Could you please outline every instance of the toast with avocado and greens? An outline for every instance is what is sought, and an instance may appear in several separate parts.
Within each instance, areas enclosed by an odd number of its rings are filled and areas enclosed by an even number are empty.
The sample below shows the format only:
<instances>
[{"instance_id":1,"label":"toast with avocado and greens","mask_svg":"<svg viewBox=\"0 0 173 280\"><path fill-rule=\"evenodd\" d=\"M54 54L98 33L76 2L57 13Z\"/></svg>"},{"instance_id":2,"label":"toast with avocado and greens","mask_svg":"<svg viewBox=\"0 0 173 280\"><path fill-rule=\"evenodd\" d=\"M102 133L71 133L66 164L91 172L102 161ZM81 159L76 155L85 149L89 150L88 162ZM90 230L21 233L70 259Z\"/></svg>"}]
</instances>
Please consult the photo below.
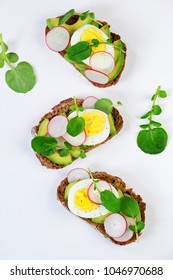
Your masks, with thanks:
<instances>
[{"instance_id":1,"label":"toast with avocado and greens","mask_svg":"<svg viewBox=\"0 0 173 280\"><path fill-rule=\"evenodd\" d=\"M100 87L106 87L111 86L117 83L125 65L126 53L126 45L121 40L120 36L110 31L110 25L104 21L96 20L94 13L87 11L82 13L78 13L73 9L61 16L47 19L47 24L45 34L47 46L53 51L57 52L65 59L69 62L84 76L95 86Z\"/></svg>"},{"instance_id":2,"label":"toast with avocado and greens","mask_svg":"<svg viewBox=\"0 0 173 280\"><path fill-rule=\"evenodd\" d=\"M75 168L70 171L65 179L60 184L57 189L57 198L70 212L84 220L99 231L102 234L113 242L119 245L125 245L137 241L143 230L145 225L145 213L146 205L143 201L140 195L135 194L132 188L127 188L126 184L119 177L111 175L105 172L91 172L90 169L86 170L81 168Z\"/></svg>"},{"instance_id":3,"label":"toast with avocado and greens","mask_svg":"<svg viewBox=\"0 0 173 280\"><path fill-rule=\"evenodd\" d=\"M95 96L89 96L84 99L69 98L59 103L59 104L52 108L52 111L44 115L41 119L39 123L34 129L34 137L31 142L31 145L42 165L43 165L49 168L58 169L62 168L71 163L78 158L85 158L87 152L99 146L113 137L121 130L123 123L122 118L117 109L113 105L112 101L106 98L97 99Z\"/></svg>"}]
</instances>

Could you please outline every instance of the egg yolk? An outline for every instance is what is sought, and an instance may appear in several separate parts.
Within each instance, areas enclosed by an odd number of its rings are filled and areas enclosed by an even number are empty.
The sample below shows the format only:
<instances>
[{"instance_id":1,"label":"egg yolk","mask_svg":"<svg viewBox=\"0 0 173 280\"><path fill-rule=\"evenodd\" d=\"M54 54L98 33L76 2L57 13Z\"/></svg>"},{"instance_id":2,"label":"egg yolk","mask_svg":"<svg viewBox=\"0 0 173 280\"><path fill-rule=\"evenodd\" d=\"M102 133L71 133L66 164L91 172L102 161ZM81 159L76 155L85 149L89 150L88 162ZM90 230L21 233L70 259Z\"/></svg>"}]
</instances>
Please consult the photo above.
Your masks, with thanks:
<instances>
[{"instance_id":1,"label":"egg yolk","mask_svg":"<svg viewBox=\"0 0 173 280\"><path fill-rule=\"evenodd\" d=\"M85 29L82 33L80 39L80 41L86 41L91 44L92 44L92 40L95 39L96 39L100 42L105 42L105 40L101 33L100 33L98 29L97 31L95 28L89 27ZM106 48L105 44L99 44L98 47L94 47L93 45L92 49L92 53L94 53L100 51L105 51L106 49Z\"/></svg>"},{"instance_id":2,"label":"egg yolk","mask_svg":"<svg viewBox=\"0 0 173 280\"><path fill-rule=\"evenodd\" d=\"M87 194L88 190L88 188L82 188L78 190L75 194L74 199L74 203L77 208L83 211L90 211L94 210L98 208L98 205L97 205L91 201L89 199Z\"/></svg>"},{"instance_id":3,"label":"egg yolk","mask_svg":"<svg viewBox=\"0 0 173 280\"><path fill-rule=\"evenodd\" d=\"M80 115L84 118L85 122L85 128L86 136L93 136L99 133L104 129L106 121L105 116L99 112L93 111L95 112L86 112Z\"/></svg>"}]
</instances>

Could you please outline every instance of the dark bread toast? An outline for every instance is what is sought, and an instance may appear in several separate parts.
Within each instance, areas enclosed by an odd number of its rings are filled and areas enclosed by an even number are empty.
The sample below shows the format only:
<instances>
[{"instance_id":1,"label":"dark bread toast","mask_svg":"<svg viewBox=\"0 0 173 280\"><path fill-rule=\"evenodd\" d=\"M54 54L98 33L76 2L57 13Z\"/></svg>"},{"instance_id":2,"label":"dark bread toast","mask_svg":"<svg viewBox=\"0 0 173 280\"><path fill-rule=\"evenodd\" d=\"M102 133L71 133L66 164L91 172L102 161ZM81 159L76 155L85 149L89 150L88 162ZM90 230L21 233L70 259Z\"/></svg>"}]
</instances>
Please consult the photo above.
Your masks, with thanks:
<instances>
[{"instance_id":1,"label":"dark bread toast","mask_svg":"<svg viewBox=\"0 0 173 280\"><path fill-rule=\"evenodd\" d=\"M74 102L73 98L70 98L60 102L58 105L54 106L50 112L44 115L41 119L39 123L36 127L36 134L38 131L38 129L41 122L46 118L50 119L49 120L55 116L56 116L63 113L69 113L70 111L70 107ZM46 157L40 154L36 153L37 158L40 160L41 164L47 167L48 168L55 169L59 169L65 167L64 165L59 165L53 162ZM113 107L112 115L114 120L114 124L116 129L117 134L121 129L123 124L123 120L117 109ZM91 146L86 149L85 152L88 152L93 149L106 142L113 137L111 136L110 136L103 142L98 144L91 147ZM78 106L81 106L83 102L84 99L76 99Z\"/></svg>"},{"instance_id":2,"label":"dark bread toast","mask_svg":"<svg viewBox=\"0 0 173 280\"><path fill-rule=\"evenodd\" d=\"M135 194L135 193L132 188L127 188L125 183L119 177L113 176L105 172L92 172L93 177L96 179L107 181L109 183L116 189L120 189L123 193L129 195L137 201L140 208L141 216L141 221L145 222L145 213L146 205L143 201L140 195ZM98 224L92 221L91 219L82 218L80 218L84 220L99 231L101 231L99 232L105 236L103 237L109 238L112 242L117 244L120 245L126 245L128 244L136 241L135 236L135 232L133 235L131 239L126 242L120 242L116 241L107 235L105 231L104 226L103 224ZM65 189L68 184L68 181L66 177L60 184L57 189L57 198L62 204L66 209L70 211L68 207L68 201L64 199L64 195ZM139 231L139 235L141 235L141 231Z\"/></svg>"},{"instance_id":3,"label":"dark bread toast","mask_svg":"<svg viewBox=\"0 0 173 280\"><path fill-rule=\"evenodd\" d=\"M104 88L109 87L116 84L119 80L123 70L124 70L126 57L126 53L127 49L125 44L123 42L124 46L124 49L123 49L125 53L124 54L124 64L120 72L117 77L113 80L105 84L101 84L93 82L88 80L91 83L95 86L100 88ZM110 38L112 41L113 42L121 39L119 35L115 33L111 32L110 34ZM71 25L76 22L76 15L74 15L68 20L68 24ZM110 28L110 25L105 21L98 20L98 22L102 23L104 25L108 25ZM66 52L67 51L62 51L58 53L63 57L65 56ZM50 30L48 26L46 26L45 32L45 36ZM75 68L76 70L80 72L81 71L77 68L76 68L74 64L72 64Z\"/></svg>"}]
</instances>

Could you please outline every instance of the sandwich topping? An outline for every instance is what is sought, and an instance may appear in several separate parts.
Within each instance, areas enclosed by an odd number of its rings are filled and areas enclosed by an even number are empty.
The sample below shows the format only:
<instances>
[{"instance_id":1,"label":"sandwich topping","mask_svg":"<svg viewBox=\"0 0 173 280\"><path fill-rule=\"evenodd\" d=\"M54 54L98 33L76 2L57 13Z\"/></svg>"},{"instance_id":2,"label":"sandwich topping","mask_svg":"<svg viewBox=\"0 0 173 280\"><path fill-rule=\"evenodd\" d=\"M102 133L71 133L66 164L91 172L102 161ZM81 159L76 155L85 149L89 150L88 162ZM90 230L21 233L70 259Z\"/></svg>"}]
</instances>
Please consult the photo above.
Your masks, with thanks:
<instances>
[{"instance_id":1,"label":"sandwich topping","mask_svg":"<svg viewBox=\"0 0 173 280\"><path fill-rule=\"evenodd\" d=\"M87 170L80 168L75 168L70 171L67 177L68 182L65 188L64 194L64 198L67 202L68 208L72 213L82 218L91 219L92 223L102 224L106 235L115 241L126 242L135 237L136 241L145 225L141 217L141 210L137 200L128 194L123 192L121 189L117 189L111 184L104 180L95 179L89 168L87 172Z\"/></svg>"},{"instance_id":2,"label":"sandwich topping","mask_svg":"<svg viewBox=\"0 0 173 280\"><path fill-rule=\"evenodd\" d=\"M57 164L63 165L67 165L71 163L73 159L80 157L85 158L86 156L85 151L90 147L94 146L103 142L116 134L115 121L112 115L113 105L112 101L106 98L97 99L91 95L83 100L82 106L78 106L76 98L74 96L74 102L69 108L69 112L54 116L50 118L45 117L41 122L37 128L36 135L32 140L31 144L34 151L46 157L53 162Z\"/></svg>"},{"instance_id":3,"label":"sandwich topping","mask_svg":"<svg viewBox=\"0 0 173 280\"><path fill-rule=\"evenodd\" d=\"M94 13L88 11L83 13L76 13L73 8L64 15L60 17L47 19L46 40L47 46L52 50L56 52L60 52L66 60L73 64L87 79L96 84L105 85L114 80L121 72L125 63L125 57L126 47L120 39L119 35L114 35L110 31L110 27L107 23L95 20L95 16Z\"/></svg>"}]
</instances>

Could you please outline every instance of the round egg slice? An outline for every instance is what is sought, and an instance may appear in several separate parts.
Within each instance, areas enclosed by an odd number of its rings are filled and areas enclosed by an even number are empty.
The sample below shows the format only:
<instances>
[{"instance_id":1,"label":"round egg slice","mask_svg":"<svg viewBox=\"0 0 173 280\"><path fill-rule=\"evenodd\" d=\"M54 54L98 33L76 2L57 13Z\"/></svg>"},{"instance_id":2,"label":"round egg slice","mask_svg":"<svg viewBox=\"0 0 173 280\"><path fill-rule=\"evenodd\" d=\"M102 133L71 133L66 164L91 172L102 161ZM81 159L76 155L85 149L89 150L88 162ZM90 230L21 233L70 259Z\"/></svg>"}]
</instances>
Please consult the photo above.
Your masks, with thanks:
<instances>
[{"instance_id":1,"label":"round egg slice","mask_svg":"<svg viewBox=\"0 0 173 280\"><path fill-rule=\"evenodd\" d=\"M72 186L69 192L68 199L68 207L72 213L80 217L85 218L93 218L101 216L106 214L110 212L102 205L98 205L92 202L88 197L88 190L89 186L93 183L92 179L85 179L78 182Z\"/></svg>"},{"instance_id":2,"label":"round egg slice","mask_svg":"<svg viewBox=\"0 0 173 280\"><path fill-rule=\"evenodd\" d=\"M95 26L90 24L86 24L74 32L71 38L71 46L81 41L86 41L90 43L91 45L93 39L97 39L100 42L106 42L107 38L108 39L110 38L101 30ZM114 58L114 47L108 44L99 44L98 47L92 47L92 54L96 52L104 51L110 53ZM82 61L86 64L89 65L90 65L89 58L90 60L90 57Z\"/></svg>"},{"instance_id":3,"label":"round egg slice","mask_svg":"<svg viewBox=\"0 0 173 280\"><path fill-rule=\"evenodd\" d=\"M87 109L79 113L79 116L83 117L85 121L85 125L86 139L83 145L95 145L101 143L106 140L109 136L110 132L110 125L107 114L99 110L95 109ZM68 117L68 119L72 119L72 118L76 117L76 112L72 112Z\"/></svg>"}]
</instances>

